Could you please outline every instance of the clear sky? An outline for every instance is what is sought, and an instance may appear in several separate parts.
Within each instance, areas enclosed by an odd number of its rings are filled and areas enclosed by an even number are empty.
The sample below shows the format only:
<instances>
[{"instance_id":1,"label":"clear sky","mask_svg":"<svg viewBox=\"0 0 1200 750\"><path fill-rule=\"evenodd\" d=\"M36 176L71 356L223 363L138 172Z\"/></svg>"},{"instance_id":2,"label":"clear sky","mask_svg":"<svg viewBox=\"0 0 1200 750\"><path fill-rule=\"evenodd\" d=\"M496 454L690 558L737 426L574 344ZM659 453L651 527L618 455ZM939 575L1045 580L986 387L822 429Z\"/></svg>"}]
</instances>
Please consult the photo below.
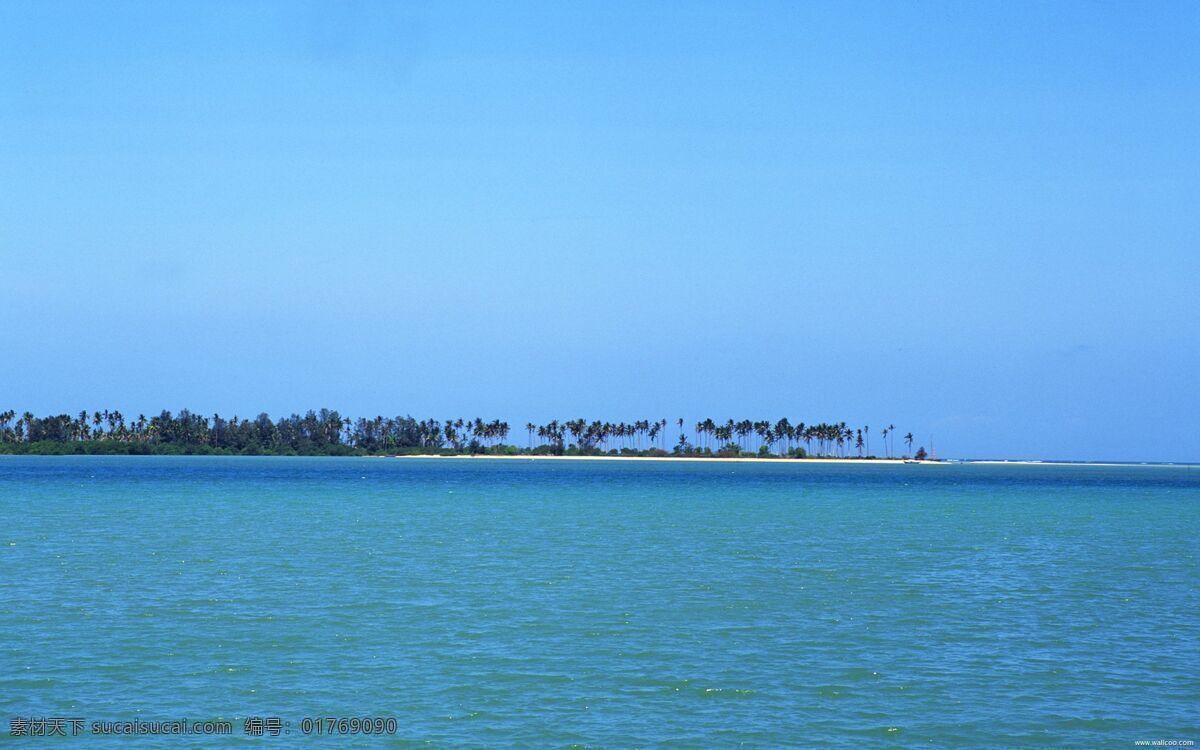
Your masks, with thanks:
<instances>
[{"instance_id":1,"label":"clear sky","mask_svg":"<svg viewBox=\"0 0 1200 750\"><path fill-rule=\"evenodd\" d=\"M486 3L224 2L68 3L0 2L0 346L0 407L42 413L101 408L277 414L326 405L354 415L478 416L511 420L764 417L896 426L947 456L1154 460L1200 460L1200 3Z\"/></svg>"}]
</instances>

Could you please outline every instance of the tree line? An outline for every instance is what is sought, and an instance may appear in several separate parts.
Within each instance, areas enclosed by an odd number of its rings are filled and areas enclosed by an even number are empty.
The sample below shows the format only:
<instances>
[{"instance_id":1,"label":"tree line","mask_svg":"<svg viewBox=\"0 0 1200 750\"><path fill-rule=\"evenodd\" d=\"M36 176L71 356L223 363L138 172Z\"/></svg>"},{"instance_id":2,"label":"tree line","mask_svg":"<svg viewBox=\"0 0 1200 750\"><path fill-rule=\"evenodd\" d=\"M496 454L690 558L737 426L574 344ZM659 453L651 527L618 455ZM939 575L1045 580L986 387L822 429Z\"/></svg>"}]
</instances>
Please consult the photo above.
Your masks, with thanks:
<instances>
[{"instance_id":1,"label":"tree line","mask_svg":"<svg viewBox=\"0 0 1200 750\"><path fill-rule=\"evenodd\" d=\"M36 417L31 412L0 411L0 453L212 453L301 455L362 455L426 453L614 455L833 457L896 457L896 429L892 424L878 430L883 455L871 450L871 427L850 427L844 422L807 424L788 420L701 420L693 424L691 436L682 418L675 419L675 440L668 439L668 419L611 422L585 419L553 420L545 424L525 423L526 444L523 448L510 442L510 423L497 419L416 419L410 416L353 418L325 408L273 419L265 412L252 419L202 415L186 410L128 417L118 410L101 410ZM914 439L910 431L901 438L909 455Z\"/></svg>"}]
</instances>

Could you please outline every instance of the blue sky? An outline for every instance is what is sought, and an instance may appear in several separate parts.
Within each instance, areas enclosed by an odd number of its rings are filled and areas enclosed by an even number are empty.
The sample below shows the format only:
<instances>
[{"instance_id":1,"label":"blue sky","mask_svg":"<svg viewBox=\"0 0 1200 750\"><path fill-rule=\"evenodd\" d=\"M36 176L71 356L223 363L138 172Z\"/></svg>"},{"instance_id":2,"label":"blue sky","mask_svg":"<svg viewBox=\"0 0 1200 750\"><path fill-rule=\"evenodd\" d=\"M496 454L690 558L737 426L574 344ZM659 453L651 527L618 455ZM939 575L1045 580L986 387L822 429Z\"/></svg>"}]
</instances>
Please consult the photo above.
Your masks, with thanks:
<instances>
[{"instance_id":1,"label":"blue sky","mask_svg":"<svg viewBox=\"0 0 1200 750\"><path fill-rule=\"evenodd\" d=\"M326 405L349 413L500 417L521 423L555 418L774 417L897 426L945 455L1145 460L1199 460L1200 287L1200 5L1193 3L542 3L8 3L0 4L0 280L6 292L0 337L6 355L0 391L3 406L40 413L100 408L277 414Z\"/></svg>"}]
</instances>

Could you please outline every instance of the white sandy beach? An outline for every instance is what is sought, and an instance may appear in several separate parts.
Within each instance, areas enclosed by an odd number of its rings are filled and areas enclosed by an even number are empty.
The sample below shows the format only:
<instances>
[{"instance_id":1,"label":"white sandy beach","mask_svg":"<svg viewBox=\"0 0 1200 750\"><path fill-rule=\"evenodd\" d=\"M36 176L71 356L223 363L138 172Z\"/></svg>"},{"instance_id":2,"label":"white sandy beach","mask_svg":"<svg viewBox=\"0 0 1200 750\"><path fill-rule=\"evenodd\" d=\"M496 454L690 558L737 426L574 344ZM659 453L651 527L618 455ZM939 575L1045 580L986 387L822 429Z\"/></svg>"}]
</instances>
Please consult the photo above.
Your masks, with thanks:
<instances>
[{"instance_id":1,"label":"white sandy beach","mask_svg":"<svg viewBox=\"0 0 1200 750\"><path fill-rule=\"evenodd\" d=\"M688 462L725 462L744 463L751 462L781 464L808 464L821 463L844 464L886 464L890 465L903 464L903 459L828 458L806 458L802 459L747 457L695 457L673 456L573 456L541 455L447 455L423 454L421 455L396 455L391 458L433 458L451 460L497 459L502 460L554 460L597 461L665 461ZM939 464L943 462L924 461L916 463L927 464Z\"/></svg>"},{"instance_id":2,"label":"white sandy beach","mask_svg":"<svg viewBox=\"0 0 1200 750\"><path fill-rule=\"evenodd\" d=\"M789 458L733 457L632 456L489 455L485 454L470 455L466 454L454 455L420 454L416 455L387 455L369 456L375 458L470 460L525 460L590 461L639 461L761 463L788 465L829 464L897 465L910 464L948 466L952 465L1025 466L1144 467L1191 468L1199 465L1183 463L1166 464L1158 463L1153 464L1022 460L968 459L914 461L910 459L820 458L793 459Z\"/></svg>"}]
</instances>

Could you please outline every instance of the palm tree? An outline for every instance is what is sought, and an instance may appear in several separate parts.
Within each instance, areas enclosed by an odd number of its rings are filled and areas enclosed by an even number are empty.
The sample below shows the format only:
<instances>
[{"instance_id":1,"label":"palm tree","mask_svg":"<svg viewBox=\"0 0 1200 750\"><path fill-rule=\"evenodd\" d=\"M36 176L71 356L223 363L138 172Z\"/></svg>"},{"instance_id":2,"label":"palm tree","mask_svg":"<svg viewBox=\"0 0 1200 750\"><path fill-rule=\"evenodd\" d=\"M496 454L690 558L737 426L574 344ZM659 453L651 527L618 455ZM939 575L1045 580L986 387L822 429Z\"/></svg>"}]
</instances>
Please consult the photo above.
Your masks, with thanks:
<instances>
[{"instance_id":1,"label":"palm tree","mask_svg":"<svg viewBox=\"0 0 1200 750\"><path fill-rule=\"evenodd\" d=\"M792 434L792 428L787 417L783 417L776 422L773 430L776 440L781 439L785 441L784 455L790 452L790 445Z\"/></svg>"},{"instance_id":2,"label":"palm tree","mask_svg":"<svg viewBox=\"0 0 1200 750\"><path fill-rule=\"evenodd\" d=\"M296 414L273 421L266 413L251 421L232 416L227 422L215 413L210 419L183 409L176 417L166 410L149 421L143 414L128 423L119 410L81 411L76 419L68 415L51 415L39 420L28 410L10 427L15 411L0 412L0 441L66 441L99 440L132 441L162 446L207 444L240 452L251 449L317 451L338 445L374 452L421 448L488 451L508 445L509 424L498 419L485 422L482 418L417 421L411 417L351 419L323 408L319 414L311 410L303 417ZM710 455L715 451L791 455L793 439L807 448L797 454L845 458L856 448L859 456L870 455L868 426L852 430L845 422L791 423L786 417L776 420L729 419L718 424L710 417L695 423L698 448L687 441L684 418L675 419L679 432L676 454ZM531 451L534 433L557 454L563 453L567 434L580 451L602 450L623 453L666 450L668 419L610 423L581 418L538 425L527 421L527 449ZM894 457L895 425L882 428L887 458ZM903 436L909 454L915 439L911 432ZM774 445L785 442L777 454Z\"/></svg>"}]
</instances>

